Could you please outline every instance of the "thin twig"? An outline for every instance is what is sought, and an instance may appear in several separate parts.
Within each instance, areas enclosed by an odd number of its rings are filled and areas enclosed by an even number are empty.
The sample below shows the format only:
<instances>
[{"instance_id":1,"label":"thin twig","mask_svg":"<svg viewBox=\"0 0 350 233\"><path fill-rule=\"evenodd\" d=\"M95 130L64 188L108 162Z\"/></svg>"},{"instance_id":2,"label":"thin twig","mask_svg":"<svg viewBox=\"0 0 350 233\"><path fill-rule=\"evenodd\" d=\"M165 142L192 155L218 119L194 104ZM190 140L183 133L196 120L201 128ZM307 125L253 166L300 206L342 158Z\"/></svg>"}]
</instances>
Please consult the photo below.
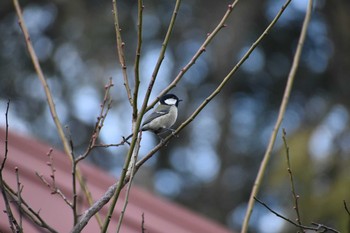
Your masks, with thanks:
<instances>
[{"instance_id":1,"label":"thin twig","mask_svg":"<svg viewBox=\"0 0 350 233\"><path fill-rule=\"evenodd\" d=\"M119 23L119 18L116 0L112 0L114 24L115 28L117 45L117 49L119 61L121 66L124 80L124 84L129 101L130 105L133 106L133 101L127 73L127 66L125 60L124 50L125 44L122 39L121 33L121 29Z\"/></svg>"},{"instance_id":2,"label":"thin twig","mask_svg":"<svg viewBox=\"0 0 350 233\"><path fill-rule=\"evenodd\" d=\"M125 140L123 140L119 143L103 144L95 144L95 146L93 147L97 148L101 147L103 148L114 147L118 147L124 145L126 143Z\"/></svg>"},{"instance_id":3,"label":"thin twig","mask_svg":"<svg viewBox=\"0 0 350 233\"><path fill-rule=\"evenodd\" d=\"M47 164L49 167L51 172L50 177L52 181L52 185L55 190L57 186L56 185L55 174L56 170L54 166L54 162L52 152L53 152L53 148L50 148L49 153L48 151L47 155L49 158L49 162Z\"/></svg>"},{"instance_id":4,"label":"thin twig","mask_svg":"<svg viewBox=\"0 0 350 233\"><path fill-rule=\"evenodd\" d=\"M52 155L53 149L51 148L47 154L47 155L49 158L49 162L47 162L47 164L50 168L50 172L51 172L50 176L51 180L51 183L47 181L45 177L37 172L35 172L35 173L42 182L51 190L51 194L56 194L60 196L66 203L68 206L72 208L72 204L63 193L56 185L56 183L55 174L56 170L54 166L53 156Z\"/></svg>"},{"instance_id":5,"label":"thin twig","mask_svg":"<svg viewBox=\"0 0 350 233\"><path fill-rule=\"evenodd\" d=\"M18 167L15 167L16 179L17 184L17 188L18 206L21 206L22 199L21 195L23 188L23 187L20 182L19 175L19 171ZM23 214L21 209L19 207L19 225L20 229L24 230L23 229L23 225L22 222Z\"/></svg>"},{"instance_id":6,"label":"thin twig","mask_svg":"<svg viewBox=\"0 0 350 233\"><path fill-rule=\"evenodd\" d=\"M77 164L76 160L74 160L72 164L71 163L72 185L72 201L69 206L71 207L73 214L73 225L75 225L77 221L78 217L77 210L77 195L76 172L76 168ZM75 158L74 151L74 145L71 133L69 128L67 125L67 133L69 138L71 154Z\"/></svg>"},{"instance_id":7,"label":"thin twig","mask_svg":"<svg viewBox=\"0 0 350 233\"><path fill-rule=\"evenodd\" d=\"M241 231L241 233L246 233L248 229L248 225L254 204L254 197L257 196L260 186L262 180L265 173L266 167L270 159L272 150L274 145L279 128L283 119L290 95L296 72L298 67L303 46L305 40L308 27L311 16L312 8L312 0L309 0L308 6L302 28L297 48L293 59L293 63L288 76L288 79L284 93L283 99L280 108L278 116L270 138L269 143L260 166L259 170L252 189ZM277 16L281 14L291 1L287 0Z\"/></svg>"},{"instance_id":8,"label":"thin twig","mask_svg":"<svg viewBox=\"0 0 350 233\"><path fill-rule=\"evenodd\" d=\"M63 200L64 200L66 204L72 208L72 204L60 190L61 189L59 189L55 187L46 180L44 176L39 174L39 173L35 172L37 173L35 173L38 177L43 183L44 184L49 188L51 189L51 194L55 194L59 195L62 199Z\"/></svg>"},{"instance_id":9,"label":"thin twig","mask_svg":"<svg viewBox=\"0 0 350 233\"><path fill-rule=\"evenodd\" d=\"M296 194L295 188L293 175L290 163L289 148L287 142L286 136L286 132L284 128L282 130L282 137L284 144L286 152L287 170L290 178L291 190L292 195L294 202L294 206L293 208L296 212L297 218L296 220L299 225L302 225L299 209L298 201L299 199L299 195ZM301 232L303 232L305 231L301 228L300 227Z\"/></svg>"},{"instance_id":10,"label":"thin twig","mask_svg":"<svg viewBox=\"0 0 350 233\"><path fill-rule=\"evenodd\" d=\"M5 206L5 212L8 218L9 223L11 231L14 232L22 232L22 229L15 218L14 218L10 205L7 194L5 188L5 182L3 179L2 173L7 159L8 153L8 115L10 103L10 100L8 100L6 109L5 114L6 125L5 134L5 147L4 158L1 164L0 171L0 189L4 200Z\"/></svg>"},{"instance_id":11,"label":"thin twig","mask_svg":"<svg viewBox=\"0 0 350 233\"><path fill-rule=\"evenodd\" d=\"M277 216L288 222L297 227L301 229L305 230L312 230L316 232L325 232L330 231L336 233L340 233L340 232L330 227L326 226L325 225L312 222L311 224L316 226L317 227L313 227L302 225L291 220L287 218L273 210L266 204L257 198L255 196L254 199L255 200L266 208L271 212Z\"/></svg>"},{"instance_id":12,"label":"thin twig","mask_svg":"<svg viewBox=\"0 0 350 233\"><path fill-rule=\"evenodd\" d=\"M94 148L99 147L109 147L107 146L96 145L96 142L100 134L101 129L103 128L104 122L107 117L107 115L112 106L112 101L110 93L111 89L114 85L111 78L110 78L108 83L105 87L105 93L104 98L100 107L101 109L93 130L87 147L84 153L80 155L75 159L75 163L77 163L82 160L86 158ZM118 143L121 145L125 144L123 143ZM111 144L115 146L118 144L116 144Z\"/></svg>"},{"instance_id":13,"label":"thin twig","mask_svg":"<svg viewBox=\"0 0 350 233\"><path fill-rule=\"evenodd\" d=\"M5 114L5 144L4 158L1 164L0 171L0 173L2 173L2 169L3 170L7 159L8 151L8 130L9 126L8 121L8 115L10 103L10 98L7 103Z\"/></svg>"},{"instance_id":14,"label":"thin twig","mask_svg":"<svg viewBox=\"0 0 350 233\"><path fill-rule=\"evenodd\" d=\"M141 233L145 233L146 231L145 224L145 220L144 211L141 216L142 217L141 226Z\"/></svg>"},{"instance_id":15,"label":"thin twig","mask_svg":"<svg viewBox=\"0 0 350 233\"><path fill-rule=\"evenodd\" d=\"M3 198L4 199L5 207L6 210L4 210L8 218L9 223L11 231L14 232L22 232L21 228L17 221L14 217L12 212L8 198L4 187L4 181L2 175L2 173L0 173L0 187Z\"/></svg>"},{"instance_id":16,"label":"thin twig","mask_svg":"<svg viewBox=\"0 0 350 233\"><path fill-rule=\"evenodd\" d=\"M76 178L76 167L77 163L75 162L73 162L72 165L72 196L73 194L72 199L73 199L72 202L73 220L73 224L75 225L76 224L78 220L77 203L77 199L78 195L77 195Z\"/></svg>"},{"instance_id":17,"label":"thin twig","mask_svg":"<svg viewBox=\"0 0 350 233\"><path fill-rule=\"evenodd\" d=\"M143 0L138 0L138 16L137 29L138 27L137 34L137 41L134 70L135 74L135 76L134 74L135 84L133 96L133 111L132 116L133 122L136 122L137 118L138 110L138 102L137 100L139 92L140 79L140 75L139 68L141 52L142 44L142 35L143 15L143 8L144 10Z\"/></svg>"}]
</instances>

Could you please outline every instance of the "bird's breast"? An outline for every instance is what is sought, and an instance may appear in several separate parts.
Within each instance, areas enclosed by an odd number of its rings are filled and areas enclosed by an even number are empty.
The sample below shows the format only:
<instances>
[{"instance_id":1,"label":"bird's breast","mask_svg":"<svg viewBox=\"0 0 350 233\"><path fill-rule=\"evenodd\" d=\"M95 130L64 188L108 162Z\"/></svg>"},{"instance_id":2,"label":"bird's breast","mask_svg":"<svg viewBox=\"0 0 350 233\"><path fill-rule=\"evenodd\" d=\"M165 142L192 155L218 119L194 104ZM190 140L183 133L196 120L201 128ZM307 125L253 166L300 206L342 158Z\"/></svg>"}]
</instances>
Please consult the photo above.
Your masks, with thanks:
<instances>
[{"instance_id":1,"label":"bird's breast","mask_svg":"<svg viewBox=\"0 0 350 233\"><path fill-rule=\"evenodd\" d=\"M162 128L165 129L169 129L175 122L177 118L178 112L177 108L174 106L172 106L169 111L170 112L153 120L149 123L147 124L147 128L154 130L157 130Z\"/></svg>"}]
</instances>

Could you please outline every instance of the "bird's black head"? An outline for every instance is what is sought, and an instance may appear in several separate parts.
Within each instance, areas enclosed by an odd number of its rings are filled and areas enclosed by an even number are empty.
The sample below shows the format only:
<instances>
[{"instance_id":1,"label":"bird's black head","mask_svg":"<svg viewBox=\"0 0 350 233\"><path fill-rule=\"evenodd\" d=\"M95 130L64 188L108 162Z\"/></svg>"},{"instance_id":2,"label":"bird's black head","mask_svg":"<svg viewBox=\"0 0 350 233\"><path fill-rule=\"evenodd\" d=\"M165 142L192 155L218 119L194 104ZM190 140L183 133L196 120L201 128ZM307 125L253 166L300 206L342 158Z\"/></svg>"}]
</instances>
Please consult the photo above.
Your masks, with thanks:
<instances>
[{"instance_id":1,"label":"bird's black head","mask_svg":"<svg viewBox=\"0 0 350 233\"><path fill-rule=\"evenodd\" d=\"M175 105L177 107L179 102L183 100L180 100L176 95L172 94L166 94L161 97L160 98L160 102L161 104L170 105Z\"/></svg>"}]
</instances>

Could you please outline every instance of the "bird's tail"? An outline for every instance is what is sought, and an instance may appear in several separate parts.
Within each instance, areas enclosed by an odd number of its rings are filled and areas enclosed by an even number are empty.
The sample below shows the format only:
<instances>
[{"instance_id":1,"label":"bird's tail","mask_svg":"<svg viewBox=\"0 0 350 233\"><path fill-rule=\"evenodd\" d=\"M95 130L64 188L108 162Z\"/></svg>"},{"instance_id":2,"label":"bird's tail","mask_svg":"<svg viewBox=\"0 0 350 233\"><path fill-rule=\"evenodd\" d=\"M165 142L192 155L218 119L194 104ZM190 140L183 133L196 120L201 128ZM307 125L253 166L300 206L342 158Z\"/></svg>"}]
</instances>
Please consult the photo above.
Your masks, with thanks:
<instances>
[{"instance_id":1,"label":"bird's tail","mask_svg":"<svg viewBox=\"0 0 350 233\"><path fill-rule=\"evenodd\" d=\"M133 135L133 133L128 136L126 137L123 137L124 142L128 142L128 141Z\"/></svg>"},{"instance_id":2,"label":"bird's tail","mask_svg":"<svg viewBox=\"0 0 350 233\"><path fill-rule=\"evenodd\" d=\"M133 137L134 134L133 133L128 136L126 137L123 137L124 142L127 142L128 144L128 140ZM143 128L142 127L139 131L139 132L144 131L146 130Z\"/></svg>"}]
</instances>

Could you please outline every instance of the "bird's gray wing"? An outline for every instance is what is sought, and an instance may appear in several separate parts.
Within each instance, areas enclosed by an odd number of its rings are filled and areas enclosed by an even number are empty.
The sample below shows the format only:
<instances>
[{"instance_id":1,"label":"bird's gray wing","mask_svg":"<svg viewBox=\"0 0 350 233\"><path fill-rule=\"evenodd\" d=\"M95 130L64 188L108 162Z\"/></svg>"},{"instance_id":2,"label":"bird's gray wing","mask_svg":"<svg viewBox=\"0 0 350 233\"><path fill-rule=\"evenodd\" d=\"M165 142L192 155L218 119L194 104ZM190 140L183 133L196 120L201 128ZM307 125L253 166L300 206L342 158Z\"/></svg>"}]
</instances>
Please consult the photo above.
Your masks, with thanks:
<instances>
[{"instance_id":1,"label":"bird's gray wing","mask_svg":"<svg viewBox=\"0 0 350 233\"><path fill-rule=\"evenodd\" d=\"M147 124L156 118L166 114L169 113L169 109L160 109L162 110L158 110L151 113L144 121L142 125L143 126Z\"/></svg>"}]
</instances>

